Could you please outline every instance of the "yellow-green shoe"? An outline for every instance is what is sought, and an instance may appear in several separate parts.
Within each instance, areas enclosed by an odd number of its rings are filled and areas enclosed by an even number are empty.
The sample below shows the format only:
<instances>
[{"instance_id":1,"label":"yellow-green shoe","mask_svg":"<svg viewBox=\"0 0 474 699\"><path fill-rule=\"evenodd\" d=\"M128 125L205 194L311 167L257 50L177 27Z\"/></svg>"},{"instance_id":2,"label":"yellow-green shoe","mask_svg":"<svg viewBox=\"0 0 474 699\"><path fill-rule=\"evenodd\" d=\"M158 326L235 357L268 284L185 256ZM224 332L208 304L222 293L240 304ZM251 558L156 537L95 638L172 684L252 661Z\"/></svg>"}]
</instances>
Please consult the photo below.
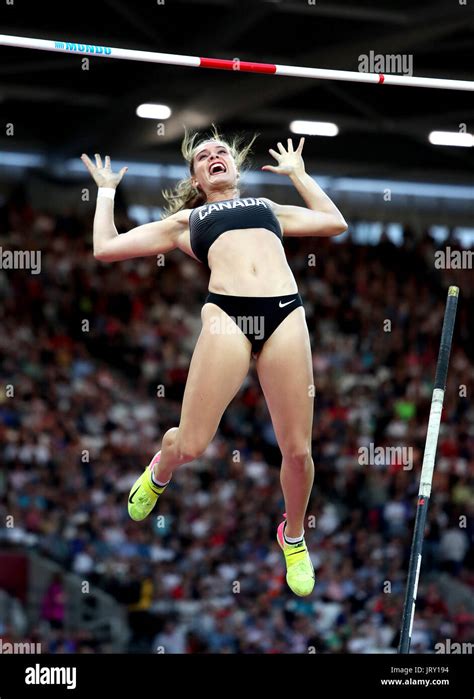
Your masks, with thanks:
<instances>
[{"instance_id":1,"label":"yellow-green shoe","mask_svg":"<svg viewBox=\"0 0 474 699\"><path fill-rule=\"evenodd\" d=\"M154 466L159 460L161 452L160 450L153 458L143 473L135 482L131 489L128 500L128 512L130 517L136 521L140 521L146 518L153 509L159 497L166 488L168 484L161 487L157 486L152 480L152 475Z\"/></svg>"},{"instance_id":2,"label":"yellow-green shoe","mask_svg":"<svg viewBox=\"0 0 474 699\"><path fill-rule=\"evenodd\" d=\"M287 583L291 590L298 596L305 596L310 595L314 587L315 581L314 569L304 539L301 543L295 544L287 543L284 538L284 531L286 524L286 519L278 526L277 533L277 540L284 553L287 571L286 577ZM284 514L285 519L287 514Z\"/></svg>"}]
</instances>

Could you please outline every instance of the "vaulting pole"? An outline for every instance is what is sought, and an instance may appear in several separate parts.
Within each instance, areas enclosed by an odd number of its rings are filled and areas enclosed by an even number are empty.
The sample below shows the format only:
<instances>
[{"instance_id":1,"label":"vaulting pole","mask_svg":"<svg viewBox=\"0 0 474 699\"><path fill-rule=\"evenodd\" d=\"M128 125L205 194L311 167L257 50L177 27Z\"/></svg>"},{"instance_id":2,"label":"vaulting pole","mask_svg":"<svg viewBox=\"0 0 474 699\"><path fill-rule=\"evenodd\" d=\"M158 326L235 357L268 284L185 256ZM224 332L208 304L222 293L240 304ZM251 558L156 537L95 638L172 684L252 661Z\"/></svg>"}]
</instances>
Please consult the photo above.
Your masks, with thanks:
<instances>
[{"instance_id":1,"label":"vaulting pole","mask_svg":"<svg viewBox=\"0 0 474 699\"><path fill-rule=\"evenodd\" d=\"M409 653L410 649L417 594L422 558L422 551L427 513L431 492L436 452L446 385L450 354L459 293L459 288L455 286L450 286L448 292L432 397L422 467L413 537L410 556L407 585L403 612L399 653Z\"/></svg>"}]
</instances>

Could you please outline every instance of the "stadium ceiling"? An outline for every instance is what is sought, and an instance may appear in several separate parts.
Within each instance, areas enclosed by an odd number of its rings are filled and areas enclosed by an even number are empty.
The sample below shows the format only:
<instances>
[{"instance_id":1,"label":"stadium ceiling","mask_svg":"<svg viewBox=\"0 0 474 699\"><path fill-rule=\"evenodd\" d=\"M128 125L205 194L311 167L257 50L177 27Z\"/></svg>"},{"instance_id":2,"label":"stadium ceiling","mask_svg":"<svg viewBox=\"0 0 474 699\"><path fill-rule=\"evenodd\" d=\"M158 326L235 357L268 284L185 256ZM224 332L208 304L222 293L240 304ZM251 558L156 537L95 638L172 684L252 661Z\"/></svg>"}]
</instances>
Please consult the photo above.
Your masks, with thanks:
<instances>
[{"instance_id":1,"label":"stadium ceiling","mask_svg":"<svg viewBox=\"0 0 474 699\"><path fill-rule=\"evenodd\" d=\"M341 132L335 138L307 137L304 156L312 171L367 177L402 177L473 183L474 149L430 145L427 135L433 130L458 131L464 123L468 132L474 133L474 99L470 92L347 83L159 65L90 57L89 70L82 70L82 56L0 47L0 107L4 122L14 124L14 136L0 135L0 148L24 152L46 151L53 161L79 156L82 151L110 153L112 157L153 162L177 162L180 158L179 144L184 125L206 128L213 121L226 133L240 132L261 134L254 148L256 166L273 160L266 154L269 147L290 135L289 122L298 119L336 122ZM123 0L74 0L68 3L40 2L6 4L1 11L0 33L162 52L350 70L358 70L361 56L396 55L411 57L414 75L472 80L474 76L474 14L470 0L465 5L459 0L361 0L235 0L156 0L131 4ZM158 130L156 121L137 118L135 108L142 102L166 103L174 111Z\"/></svg>"}]
</instances>

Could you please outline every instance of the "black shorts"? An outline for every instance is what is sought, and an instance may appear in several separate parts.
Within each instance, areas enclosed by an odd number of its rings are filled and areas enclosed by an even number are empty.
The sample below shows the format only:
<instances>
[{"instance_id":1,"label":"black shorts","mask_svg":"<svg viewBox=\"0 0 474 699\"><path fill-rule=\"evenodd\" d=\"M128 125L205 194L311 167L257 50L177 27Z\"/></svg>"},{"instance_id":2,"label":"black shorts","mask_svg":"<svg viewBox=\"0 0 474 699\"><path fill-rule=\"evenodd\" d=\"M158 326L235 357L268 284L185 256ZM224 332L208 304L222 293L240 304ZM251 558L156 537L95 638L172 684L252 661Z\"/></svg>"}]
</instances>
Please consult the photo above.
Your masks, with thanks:
<instances>
[{"instance_id":1,"label":"black shorts","mask_svg":"<svg viewBox=\"0 0 474 699\"><path fill-rule=\"evenodd\" d=\"M213 303L223 310L245 335L251 343L252 349L252 354L256 354L260 351L267 340L286 317L296 308L303 305L300 295L296 293L281 296L263 297L243 297L220 294L210 292L206 298L205 303Z\"/></svg>"}]
</instances>

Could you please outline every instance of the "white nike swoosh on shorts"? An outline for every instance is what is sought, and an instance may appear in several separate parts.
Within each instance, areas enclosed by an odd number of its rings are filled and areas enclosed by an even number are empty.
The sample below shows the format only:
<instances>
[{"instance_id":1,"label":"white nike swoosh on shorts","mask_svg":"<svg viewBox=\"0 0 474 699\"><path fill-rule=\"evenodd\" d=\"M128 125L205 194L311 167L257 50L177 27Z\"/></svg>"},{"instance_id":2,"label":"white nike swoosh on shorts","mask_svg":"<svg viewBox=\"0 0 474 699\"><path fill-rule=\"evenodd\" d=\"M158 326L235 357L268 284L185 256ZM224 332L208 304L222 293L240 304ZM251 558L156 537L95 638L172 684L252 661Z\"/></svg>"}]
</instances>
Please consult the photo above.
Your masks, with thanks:
<instances>
[{"instance_id":1,"label":"white nike swoosh on shorts","mask_svg":"<svg viewBox=\"0 0 474 699\"><path fill-rule=\"evenodd\" d=\"M297 299L293 299L290 301L286 302L282 304L281 300L280 299L279 306L280 308L284 308L283 307L292 303Z\"/></svg>"}]
</instances>

